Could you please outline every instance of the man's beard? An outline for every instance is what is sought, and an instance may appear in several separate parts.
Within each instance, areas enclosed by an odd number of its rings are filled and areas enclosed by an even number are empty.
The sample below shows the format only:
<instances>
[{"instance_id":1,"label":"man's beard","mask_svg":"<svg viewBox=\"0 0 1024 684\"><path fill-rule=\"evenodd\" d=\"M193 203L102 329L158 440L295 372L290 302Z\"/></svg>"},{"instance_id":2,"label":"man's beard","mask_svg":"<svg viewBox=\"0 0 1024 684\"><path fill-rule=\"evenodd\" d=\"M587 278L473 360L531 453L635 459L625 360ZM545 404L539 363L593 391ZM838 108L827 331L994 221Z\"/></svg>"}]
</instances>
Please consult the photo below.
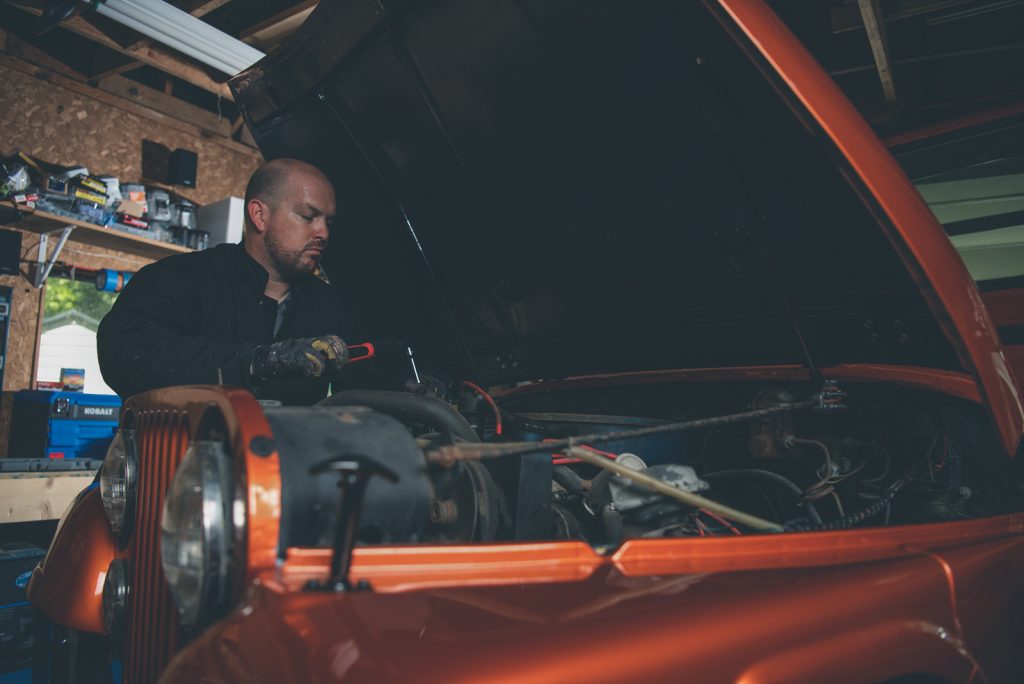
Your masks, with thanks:
<instances>
[{"instance_id":1,"label":"man's beard","mask_svg":"<svg viewBox=\"0 0 1024 684\"><path fill-rule=\"evenodd\" d=\"M297 277L310 274L315 270L319 260L306 255L304 251L315 245L320 245L322 250L325 245L322 241L312 241L297 250L289 250L281 246L273 236L268 232L265 237L265 242L268 254L280 273L287 277Z\"/></svg>"}]
</instances>

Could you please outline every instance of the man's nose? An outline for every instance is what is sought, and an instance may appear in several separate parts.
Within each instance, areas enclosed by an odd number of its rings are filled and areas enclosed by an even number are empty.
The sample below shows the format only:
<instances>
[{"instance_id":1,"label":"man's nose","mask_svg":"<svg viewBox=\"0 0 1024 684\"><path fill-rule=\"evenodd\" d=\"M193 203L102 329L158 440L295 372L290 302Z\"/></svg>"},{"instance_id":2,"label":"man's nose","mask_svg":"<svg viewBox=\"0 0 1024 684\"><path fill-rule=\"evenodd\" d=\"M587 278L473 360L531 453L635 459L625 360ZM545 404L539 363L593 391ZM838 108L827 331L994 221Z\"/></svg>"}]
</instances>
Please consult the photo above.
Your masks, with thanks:
<instances>
[{"instance_id":1,"label":"man's nose","mask_svg":"<svg viewBox=\"0 0 1024 684\"><path fill-rule=\"evenodd\" d=\"M315 238L319 238L325 241L329 238L329 227L325 218L320 217L314 222L313 237Z\"/></svg>"}]
</instances>

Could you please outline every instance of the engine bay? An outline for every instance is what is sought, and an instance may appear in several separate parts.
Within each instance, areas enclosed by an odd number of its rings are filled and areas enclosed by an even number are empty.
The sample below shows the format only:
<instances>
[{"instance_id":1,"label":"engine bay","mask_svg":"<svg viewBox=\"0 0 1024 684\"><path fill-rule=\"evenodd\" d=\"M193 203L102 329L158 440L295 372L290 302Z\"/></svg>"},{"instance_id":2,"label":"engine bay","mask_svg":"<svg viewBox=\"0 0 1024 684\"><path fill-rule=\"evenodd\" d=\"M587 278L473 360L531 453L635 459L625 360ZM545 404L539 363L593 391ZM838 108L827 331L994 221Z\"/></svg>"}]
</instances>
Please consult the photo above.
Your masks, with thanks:
<instances>
[{"instance_id":1,"label":"engine bay","mask_svg":"<svg viewBox=\"0 0 1024 684\"><path fill-rule=\"evenodd\" d=\"M807 381L761 382L744 380L584 387L527 387L494 399L473 383L423 394L353 390L332 395L320 407L327 423L318 430L293 430L281 452L285 499L281 544L329 546L335 527L336 486L331 481L308 475L308 454L325 452L308 441L329 432L340 440L331 450L354 449L402 474L397 482L371 481L359 525L359 543L425 543L560 540L581 540L599 549L613 549L627 539L730 536L953 521L1022 510L1024 493L1017 464L1004 454L983 408L976 403L928 391L873 383L846 383L829 397ZM267 414L280 440L279 426L292 409L268 409Z\"/></svg>"}]
</instances>

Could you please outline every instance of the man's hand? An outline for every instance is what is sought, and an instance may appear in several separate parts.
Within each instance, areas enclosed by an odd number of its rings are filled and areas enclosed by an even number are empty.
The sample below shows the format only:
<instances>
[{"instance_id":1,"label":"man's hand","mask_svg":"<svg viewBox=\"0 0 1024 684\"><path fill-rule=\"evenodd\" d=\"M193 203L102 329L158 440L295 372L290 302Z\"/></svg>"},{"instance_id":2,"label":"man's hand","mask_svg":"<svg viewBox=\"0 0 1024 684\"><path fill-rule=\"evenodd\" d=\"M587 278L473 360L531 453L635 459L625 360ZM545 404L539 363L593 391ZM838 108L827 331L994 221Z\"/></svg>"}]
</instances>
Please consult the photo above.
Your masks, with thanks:
<instances>
[{"instance_id":1,"label":"man's hand","mask_svg":"<svg viewBox=\"0 0 1024 684\"><path fill-rule=\"evenodd\" d=\"M294 379L298 378L313 379L337 373L349 360L348 347L342 339L334 334L319 337L284 340L270 345L256 347L253 353L251 368L251 379L257 384L273 379L285 378Z\"/></svg>"}]
</instances>

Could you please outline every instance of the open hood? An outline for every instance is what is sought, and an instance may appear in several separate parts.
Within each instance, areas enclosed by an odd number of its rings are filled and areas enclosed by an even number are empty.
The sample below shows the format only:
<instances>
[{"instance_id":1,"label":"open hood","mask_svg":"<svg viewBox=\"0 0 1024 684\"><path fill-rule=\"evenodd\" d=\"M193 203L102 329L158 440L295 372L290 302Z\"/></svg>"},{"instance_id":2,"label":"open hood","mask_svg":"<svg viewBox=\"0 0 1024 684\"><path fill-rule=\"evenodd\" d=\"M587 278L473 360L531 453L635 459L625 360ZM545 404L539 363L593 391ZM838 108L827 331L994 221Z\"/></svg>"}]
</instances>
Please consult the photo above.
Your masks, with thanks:
<instances>
[{"instance_id":1,"label":"open hood","mask_svg":"<svg viewBox=\"0 0 1024 684\"><path fill-rule=\"evenodd\" d=\"M694 3L550 2L546 0L454 0L430 2L323 1L285 48L234 78L230 85L266 158L299 157L324 168L336 186L339 210L325 266L361 306L369 331L412 340L420 356L487 384L603 372L780 363L894 363L974 371L975 360L960 344L961 335L895 231L851 163L796 96L787 78L755 51L728 8ZM775 28L817 73L817 67L779 23ZM829 97L842 97L829 81Z\"/></svg>"}]
</instances>

